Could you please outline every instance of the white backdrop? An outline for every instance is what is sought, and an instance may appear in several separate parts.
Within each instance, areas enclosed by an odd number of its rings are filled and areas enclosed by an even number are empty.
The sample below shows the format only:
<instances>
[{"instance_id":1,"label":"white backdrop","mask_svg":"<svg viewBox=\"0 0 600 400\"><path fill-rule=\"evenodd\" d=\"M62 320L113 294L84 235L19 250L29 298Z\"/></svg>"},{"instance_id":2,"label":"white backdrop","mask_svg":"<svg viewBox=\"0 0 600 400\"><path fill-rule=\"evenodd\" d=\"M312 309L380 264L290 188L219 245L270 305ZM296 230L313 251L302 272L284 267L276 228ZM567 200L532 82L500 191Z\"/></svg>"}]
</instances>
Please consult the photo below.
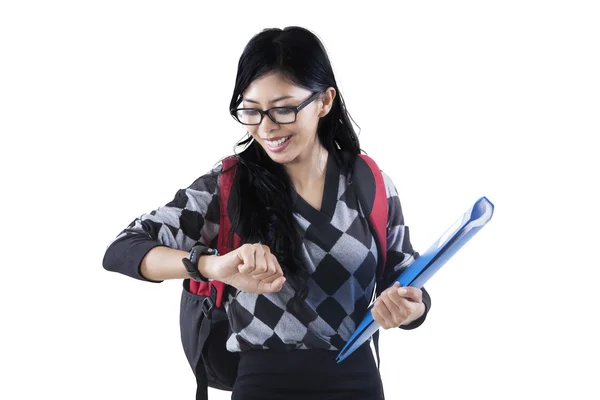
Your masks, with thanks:
<instances>
[{"instance_id":1,"label":"white backdrop","mask_svg":"<svg viewBox=\"0 0 600 400\"><path fill-rule=\"evenodd\" d=\"M265 27L305 26L323 39L351 115L361 127L360 144L392 178L398 189L414 247L422 252L480 196L487 196L496 206L494 218L427 284L433 306L425 324L414 331L384 331L382 338L382 373L388 398L443 399L599 398L598 257L598 149L600 97L599 14L592 1L482 1L366 3L311 1L289 2L223 2L219 7L190 2L124 1L5 1L0 6L0 110L2 201L0 305L1 309L1 399L193 399L195 381L181 348L178 322L180 281L147 284L103 270L101 263L106 246L133 218L164 204L228 153L244 131L227 113L240 53L250 37ZM214 391L213 399L228 399L229 394Z\"/></svg>"}]
</instances>

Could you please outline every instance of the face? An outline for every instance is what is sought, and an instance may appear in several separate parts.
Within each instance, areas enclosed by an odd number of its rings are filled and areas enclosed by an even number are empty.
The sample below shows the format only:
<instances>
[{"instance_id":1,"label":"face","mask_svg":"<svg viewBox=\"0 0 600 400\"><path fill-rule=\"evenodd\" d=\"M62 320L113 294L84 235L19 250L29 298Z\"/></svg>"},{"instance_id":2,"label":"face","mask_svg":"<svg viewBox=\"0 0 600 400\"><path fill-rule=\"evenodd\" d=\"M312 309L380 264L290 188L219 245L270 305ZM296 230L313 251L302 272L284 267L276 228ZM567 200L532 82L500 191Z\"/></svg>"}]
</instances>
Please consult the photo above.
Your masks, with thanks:
<instances>
[{"instance_id":1,"label":"face","mask_svg":"<svg viewBox=\"0 0 600 400\"><path fill-rule=\"evenodd\" d=\"M273 122L266 114L259 125L246 125L245 128L262 147L272 160L281 164L296 163L309 158L320 145L317 135L318 120L328 114L336 93L334 88L329 88L323 94L300 110L297 114L296 121L289 124L280 124ZM295 85L282 77L279 73L271 73L253 81L243 93L243 101L237 108L252 108L264 110L274 107L282 107L297 106L311 97L313 92Z\"/></svg>"}]
</instances>

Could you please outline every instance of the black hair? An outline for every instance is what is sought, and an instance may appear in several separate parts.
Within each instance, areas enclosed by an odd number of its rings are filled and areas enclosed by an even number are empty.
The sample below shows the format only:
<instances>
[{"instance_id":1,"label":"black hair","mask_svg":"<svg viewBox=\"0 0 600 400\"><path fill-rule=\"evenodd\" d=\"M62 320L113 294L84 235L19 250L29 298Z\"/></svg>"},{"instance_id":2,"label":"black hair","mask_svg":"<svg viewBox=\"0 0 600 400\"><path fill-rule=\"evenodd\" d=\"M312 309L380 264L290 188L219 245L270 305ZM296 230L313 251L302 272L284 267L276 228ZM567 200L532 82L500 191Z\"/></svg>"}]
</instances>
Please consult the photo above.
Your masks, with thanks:
<instances>
[{"instance_id":1,"label":"black hair","mask_svg":"<svg viewBox=\"0 0 600 400\"><path fill-rule=\"evenodd\" d=\"M277 72L296 85L314 92L323 92L329 87L334 87L337 93L329 113L320 119L317 129L318 140L342 169L350 170L357 156L361 151L358 139L334 76L333 70L325 49L318 37L307 29L294 27L266 29L252 37L246 46L239 60L237 75L229 110L236 108L242 100L242 94L253 80L270 73ZM239 162L236 174L236 184L232 190L236 191L237 206L230 216L232 231L239 234L243 243L261 243L269 246L287 275L302 271L302 264L299 258L299 235L295 227L293 213L292 183L283 165L274 162L259 144L250 136L238 142L235 146L244 146L244 150L237 155Z\"/></svg>"}]
</instances>

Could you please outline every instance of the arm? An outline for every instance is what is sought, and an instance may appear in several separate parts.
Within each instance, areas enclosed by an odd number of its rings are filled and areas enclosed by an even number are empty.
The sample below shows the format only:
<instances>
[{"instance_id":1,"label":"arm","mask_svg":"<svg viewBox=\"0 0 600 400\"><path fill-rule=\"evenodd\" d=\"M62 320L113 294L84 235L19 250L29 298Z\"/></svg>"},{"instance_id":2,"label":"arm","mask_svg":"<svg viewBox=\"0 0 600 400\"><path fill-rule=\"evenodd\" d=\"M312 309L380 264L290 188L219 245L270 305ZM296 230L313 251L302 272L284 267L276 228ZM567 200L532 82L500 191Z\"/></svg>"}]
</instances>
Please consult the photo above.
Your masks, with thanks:
<instances>
[{"instance_id":1,"label":"arm","mask_svg":"<svg viewBox=\"0 0 600 400\"><path fill-rule=\"evenodd\" d=\"M219 165L208 173L199 178L187 188L178 190L173 200L164 206L137 218L113 240L106 250L103 261L103 266L106 270L120 273L141 280L153 282L160 282L165 279L182 279L188 277L181 261L197 241L209 246L214 246L219 230L219 176L223 165ZM210 277L210 267L215 257L201 257L199 265L200 272Z\"/></svg>"},{"instance_id":2,"label":"arm","mask_svg":"<svg viewBox=\"0 0 600 400\"><path fill-rule=\"evenodd\" d=\"M389 287L401 273L419 257L419 253L413 249L410 239L409 228L405 224L400 201L396 188L389 176L382 172L384 177L388 202L387 248L387 254L386 263L381 281L377 284L384 288ZM431 299L424 287L421 288L422 296L422 301L425 307L422 315L407 325L400 325L399 328L408 330L416 328L423 323L431 306Z\"/></svg>"},{"instance_id":3,"label":"arm","mask_svg":"<svg viewBox=\"0 0 600 400\"><path fill-rule=\"evenodd\" d=\"M182 258L187 257L189 253L188 251L173 249L163 246L158 246L151 249L143 258L140 265L140 272L141 276L150 281L159 282L169 279L185 279L189 277L182 263ZM206 255L199 258L198 263L198 268L201 274L207 278L213 278L213 272L216 265L217 256L210 256Z\"/></svg>"}]
</instances>

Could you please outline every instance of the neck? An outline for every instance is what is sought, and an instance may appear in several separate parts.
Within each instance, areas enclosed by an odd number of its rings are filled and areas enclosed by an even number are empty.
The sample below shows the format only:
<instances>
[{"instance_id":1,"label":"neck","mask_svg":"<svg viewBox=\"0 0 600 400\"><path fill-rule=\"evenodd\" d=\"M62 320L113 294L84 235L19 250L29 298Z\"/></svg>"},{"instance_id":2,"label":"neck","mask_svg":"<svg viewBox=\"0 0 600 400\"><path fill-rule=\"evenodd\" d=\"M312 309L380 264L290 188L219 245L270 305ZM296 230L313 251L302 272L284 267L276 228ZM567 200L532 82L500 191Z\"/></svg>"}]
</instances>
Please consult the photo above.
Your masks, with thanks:
<instances>
[{"instance_id":1,"label":"neck","mask_svg":"<svg viewBox=\"0 0 600 400\"><path fill-rule=\"evenodd\" d=\"M284 164L288 173L295 188L299 192L304 191L324 181L327 161L328 151L316 140L315 146L304 154L299 156L292 162Z\"/></svg>"}]
</instances>

